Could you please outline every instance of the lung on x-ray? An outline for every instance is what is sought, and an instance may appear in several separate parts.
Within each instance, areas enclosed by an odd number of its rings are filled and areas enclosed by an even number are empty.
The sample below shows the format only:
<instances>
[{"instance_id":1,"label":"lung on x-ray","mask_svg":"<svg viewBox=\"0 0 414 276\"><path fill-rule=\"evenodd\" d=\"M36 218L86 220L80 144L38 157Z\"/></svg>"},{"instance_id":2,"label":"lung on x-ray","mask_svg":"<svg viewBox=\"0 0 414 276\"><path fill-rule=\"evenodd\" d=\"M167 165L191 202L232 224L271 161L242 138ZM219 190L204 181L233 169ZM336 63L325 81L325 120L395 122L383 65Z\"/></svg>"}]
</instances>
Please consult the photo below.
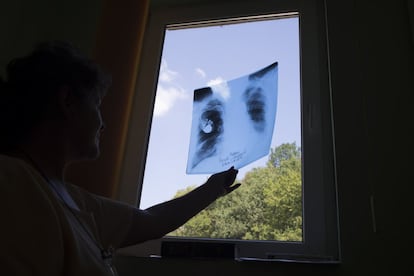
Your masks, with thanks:
<instances>
[{"instance_id":1,"label":"lung on x-ray","mask_svg":"<svg viewBox=\"0 0 414 276\"><path fill-rule=\"evenodd\" d=\"M191 132L186 174L208 174L220 172L234 166L237 170L269 154L277 107L278 64L276 62L258 71L226 82L194 90Z\"/></svg>"}]
</instances>

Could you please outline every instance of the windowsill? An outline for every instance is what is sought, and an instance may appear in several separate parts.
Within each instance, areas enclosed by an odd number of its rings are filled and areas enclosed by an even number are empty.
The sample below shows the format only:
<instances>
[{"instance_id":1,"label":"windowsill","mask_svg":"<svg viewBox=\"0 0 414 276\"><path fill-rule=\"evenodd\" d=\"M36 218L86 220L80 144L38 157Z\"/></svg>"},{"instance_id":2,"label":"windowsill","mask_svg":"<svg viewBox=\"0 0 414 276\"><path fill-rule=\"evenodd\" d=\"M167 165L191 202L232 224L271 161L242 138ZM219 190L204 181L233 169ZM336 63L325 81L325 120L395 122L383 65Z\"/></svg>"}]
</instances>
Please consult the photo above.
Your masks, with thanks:
<instances>
[{"instance_id":1,"label":"windowsill","mask_svg":"<svg viewBox=\"0 0 414 276\"><path fill-rule=\"evenodd\" d=\"M139 274L158 275L173 275L177 274L185 276L190 275L206 276L215 275L253 275L257 274L262 276L281 275L307 275L311 270L314 275L319 273L326 275L334 274L340 267L340 261L306 261L286 259L271 259L267 260L261 259L248 259L238 260L226 258L191 258L161 257L157 255L144 257L123 255L115 256L114 263L120 275L135 275Z\"/></svg>"},{"instance_id":2,"label":"windowsill","mask_svg":"<svg viewBox=\"0 0 414 276\"><path fill-rule=\"evenodd\" d=\"M235 261L244 262L255 262L284 263L296 263L317 264L338 264L342 263L338 260L322 259L313 259L311 258L307 259L303 259L283 258L273 258L269 259L251 258L240 258L235 260Z\"/></svg>"},{"instance_id":3,"label":"windowsill","mask_svg":"<svg viewBox=\"0 0 414 276\"><path fill-rule=\"evenodd\" d=\"M215 261L213 262L235 263L282 263L299 264L322 265L338 265L342 262L338 260L318 259L307 259L279 258L268 259L252 258L239 258L235 259L225 258L213 258L191 257L163 257L158 255L146 256L148 257L138 256L118 255L115 260L120 260L120 259L132 261L135 259L136 261L141 262L149 261L150 262L154 261L171 262L208 262Z\"/></svg>"},{"instance_id":4,"label":"windowsill","mask_svg":"<svg viewBox=\"0 0 414 276\"><path fill-rule=\"evenodd\" d=\"M250 257L243 257L229 254L211 255L201 255L203 254L200 247L194 248L187 248L185 255L167 255L162 256L161 244L164 239L160 239L156 240L152 240L144 243L121 249L117 251L117 258L129 261L135 260L138 262L153 262L160 261L168 263L168 262L172 261L180 263L183 262L212 262L210 261L228 263L259 263L263 264L265 263L296 264L327 265L329 266L334 265L341 264L341 260L327 256L307 256L295 254L291 255L269 255L268 258ZM188 255L192 253L195 254L196 251L199 255ZM184 252L179 250L174 252L182 253ZM203 251L207 254L212 251ZM224 248L223 250L217 252L224 252Z\"/></svg>"}]
</instances>

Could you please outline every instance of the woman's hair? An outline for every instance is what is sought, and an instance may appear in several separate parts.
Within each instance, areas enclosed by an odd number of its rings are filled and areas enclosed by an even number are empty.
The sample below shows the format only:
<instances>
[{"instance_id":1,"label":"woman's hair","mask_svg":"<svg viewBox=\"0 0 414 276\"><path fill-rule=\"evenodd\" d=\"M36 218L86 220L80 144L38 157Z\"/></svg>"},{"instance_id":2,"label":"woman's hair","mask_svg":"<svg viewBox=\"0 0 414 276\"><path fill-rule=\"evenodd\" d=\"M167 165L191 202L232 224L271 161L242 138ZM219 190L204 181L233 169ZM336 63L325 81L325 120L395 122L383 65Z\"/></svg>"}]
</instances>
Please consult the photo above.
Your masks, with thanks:
<instances>
[{"instance_id":1,"label":"woman's hair","mask_svg":"<svg viewBox=\"0 0 414 276\"><path fill-rule=\"evenodd\" d=\"M82 54L79 50L69 43L61 41L40 43L29 55L11 60L7 66L5 80L0 79L0 152L12 148L20 143L29 133L33 126L45 118L56 103L56 96L59 89L66 86L79 96L86 98L96 94L103 95L112 81L110 76L103 72L96 63Z\"/></svg>"}]
</instances>

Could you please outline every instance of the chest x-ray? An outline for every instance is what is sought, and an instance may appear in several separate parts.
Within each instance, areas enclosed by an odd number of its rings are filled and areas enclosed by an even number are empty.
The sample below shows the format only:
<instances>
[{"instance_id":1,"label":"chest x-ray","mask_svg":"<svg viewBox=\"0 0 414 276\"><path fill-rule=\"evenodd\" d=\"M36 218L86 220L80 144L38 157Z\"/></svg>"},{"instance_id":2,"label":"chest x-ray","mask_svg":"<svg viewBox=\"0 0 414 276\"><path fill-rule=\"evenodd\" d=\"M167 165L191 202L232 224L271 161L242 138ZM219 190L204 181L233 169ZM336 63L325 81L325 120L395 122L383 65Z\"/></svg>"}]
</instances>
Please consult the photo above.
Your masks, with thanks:
<instances>
[{"instance_id":1,"label":"chest x-ray","mask_svg":"<svg viewBox=\"0 0 414 276\"><path fill-rule=\"evenodd\" d=\"M194 91L191 133L187 166L187 174L194 174L203 173L210 174L225 170L232 166L238 169L267 155L270 149L277 107L278 64L276 62L254 73L213 86L201 88Z\"/></svg>"}]
</instances>

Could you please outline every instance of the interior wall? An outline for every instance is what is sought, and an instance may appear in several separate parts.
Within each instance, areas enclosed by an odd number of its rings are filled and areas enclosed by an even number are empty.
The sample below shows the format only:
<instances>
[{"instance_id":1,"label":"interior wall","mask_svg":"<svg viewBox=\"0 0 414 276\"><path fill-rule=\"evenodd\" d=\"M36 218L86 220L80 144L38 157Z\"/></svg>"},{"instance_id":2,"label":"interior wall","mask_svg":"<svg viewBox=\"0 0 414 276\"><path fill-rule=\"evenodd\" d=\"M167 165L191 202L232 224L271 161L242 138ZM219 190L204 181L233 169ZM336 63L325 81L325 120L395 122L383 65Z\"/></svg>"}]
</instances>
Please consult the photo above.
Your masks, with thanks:
<instances>
[{"instance_id":1,"label":"interior wall","mask_svg":"<svg viewBox=\"0 0 414 276\"><path fill-rule=\"evenodd\" d=\"M84 1L80 0L64 1L42 0L31 1L27 0L14 0L12 1L0 1L0 34L1 38L0 49L0 71L2 76L4 76L4 70L6 65L10 59L21 56L28 53L38 42L57 39L70 41L76 45L88 54L92 54L95 45L98 21L101 12L102 0L94 0Z\"/></svg>"},{"instance_id":2,"label":"interior wall","mask_svg":"<svg viewBox=\"0 0 414 276\"><path fill-rule=\"evenodd\" d=\"M410 261L407 253L414 243L409 226L412 216L410 202L413 189L410 173L412 151L413 126L410 117L414 86L414 70L413 47L407 5L408 1L381 1L373 3L368 1L354 1L351 14L344 13L339 8L332 14L331 21L333 26L345 26L352 24L352 35L345 41L341 34L343 29L332 30L332 55L337 61L333 69L334 90L336 97L337 144L339 152L338 159L339 186L344 267L350 269L357 268L368 273L414 271L409 265Z\"/></svg>"}]
</instances>

